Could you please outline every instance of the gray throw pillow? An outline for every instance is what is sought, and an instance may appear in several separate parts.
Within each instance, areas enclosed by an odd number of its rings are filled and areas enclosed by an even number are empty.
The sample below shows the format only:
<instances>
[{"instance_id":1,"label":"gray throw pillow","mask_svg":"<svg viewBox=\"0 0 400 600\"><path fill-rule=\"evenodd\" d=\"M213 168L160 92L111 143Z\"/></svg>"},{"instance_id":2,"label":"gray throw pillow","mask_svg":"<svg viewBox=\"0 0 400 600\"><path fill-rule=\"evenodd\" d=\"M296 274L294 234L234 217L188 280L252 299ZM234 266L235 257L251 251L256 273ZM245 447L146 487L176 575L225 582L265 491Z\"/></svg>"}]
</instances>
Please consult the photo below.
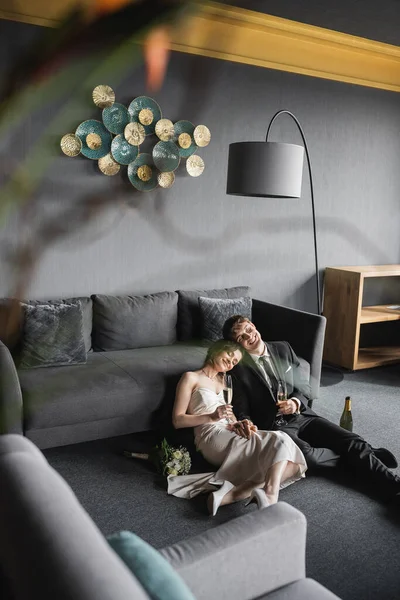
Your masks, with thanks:
<instances>
[{"instance_id":1,"label":"gray throw pillow","mask_svg":"<svg viewBox=\"0 0 400 600\"><path fill-rule=\"evenodd\" d=\"M49 305L72 304L81 303L83 322L83 333L86 351L86 352L90 352L92 347L92 342L91 338L92 332L92 301L90 297L75 297L66 299L38 300L28 300L24 303L31 305Z\"/></svg>"},{"instance_id":2,"label":"gray throw pillow","mask_svg":"<svg viewBox=\"0 0 400 600\"><path fill-rule=\"evenodd\" d=\"M92 296L93 302L93 350L98 351L108 351L168 345L176 343L177 306L178 296L176 292L163 292L144 296L119 296L97 295Z\"/></svg>"},{"instance_id":3,"label":"gray throw pillow","mask_svg":"<svg viewBox=\"0 0 400 600\"><path fill-rule=\"evenodd\" d=\"M202 335L202 317L198 301L199 297L203 297L223 299L229 299L245 297L249 296L250 287L245 286L239 286L230 288L203 290L190 290L192 291L182 290L178 291L179 298L178 303L178 337L179 341L199 340Z\"/></svg>"},{"instance_id":4,"label":"gray throw pillow","mask_svg":"<svg viewBox=\"0 0 400 600\"><path fill-rule=\"evenodd\" d=\"M203 324L202 334L204 339L211 341L215 341L222 338L222 329L225 322L229 317L239 314L251 319L252 306L252 302L251 298L247 297L232 299L219 299L204 297L199 297L199 305L202 316Z\"/></svg>"},{"instance_id":5,"label":"gray throw pillow","mask_svg":"<svg viewBox=\"0 0 400 600\"><path fill-rule=\"evenodd\" d=\"M38 305L22 304L25 315L20 363L19 368L28 368L80 364L86 362L86 352L83 334L83 323L82 308L80 303L70 304L59 303Z\"/></svg>"}]
</instances>

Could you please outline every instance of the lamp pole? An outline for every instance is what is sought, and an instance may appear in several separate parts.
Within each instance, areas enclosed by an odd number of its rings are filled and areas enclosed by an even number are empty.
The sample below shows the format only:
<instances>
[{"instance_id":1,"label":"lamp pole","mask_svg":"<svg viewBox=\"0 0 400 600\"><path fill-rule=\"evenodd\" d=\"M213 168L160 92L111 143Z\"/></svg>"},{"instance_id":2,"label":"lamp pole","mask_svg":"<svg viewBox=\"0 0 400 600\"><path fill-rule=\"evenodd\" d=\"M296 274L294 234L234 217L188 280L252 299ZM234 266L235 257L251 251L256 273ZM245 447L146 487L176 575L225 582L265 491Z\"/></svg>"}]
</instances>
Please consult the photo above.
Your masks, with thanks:
<instances>
[{"instance_id":1,"label":"lamp pole","mask_svg":"<svg viewBox=\"0 0 400 600\"><path fill-rule=\"evenodd\" d=\"M277 118L282 114L286 114L292 118L298 127L303 142L306 155L309 175L311 195L313 230L314 245L315 267L316 276L317 300L318 314L322 314L321 303L320 281L319 276L318 254L315 209L314 196L314 189L311 166L309 151L305 135L300 123L294 114L287 110L283 109L278 111L272 118L267 129L266 142L268 142L268 138L270 133L271 127Z\"/></svg>"}]
</instances>

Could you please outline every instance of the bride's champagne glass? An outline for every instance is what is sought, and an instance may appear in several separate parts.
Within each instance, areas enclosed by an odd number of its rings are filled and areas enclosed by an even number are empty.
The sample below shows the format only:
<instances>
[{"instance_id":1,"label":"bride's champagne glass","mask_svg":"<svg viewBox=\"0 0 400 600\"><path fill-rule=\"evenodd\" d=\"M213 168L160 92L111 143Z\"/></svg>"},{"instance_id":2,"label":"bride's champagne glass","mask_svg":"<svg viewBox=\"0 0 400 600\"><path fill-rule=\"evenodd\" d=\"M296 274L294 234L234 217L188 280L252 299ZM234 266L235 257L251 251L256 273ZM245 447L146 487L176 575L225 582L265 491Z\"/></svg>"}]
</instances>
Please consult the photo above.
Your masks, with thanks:
<instances>
[{"instance_id":1,"label":"bride's champagne glass","mask_svg":"<svg viewBox=\"0 0 400 600\"><path fill-rule=\"evenodd\" d=\"M233 394L232 379L231 375L224 374L224 380L223 395L225 403L230 405L232 402ZM230 419L228 418L227 417L227 421L228 425L230 423Z\"/></svg>"},{"instance_id":2,"label":"bride's champagne glass","mask_svg":"<svg viewBox=\"0 0 400 600\"><path fill-rule=\"evenodd\" d=\"M278 382L277 391L277 403L287 400L287 392L286 383L283 381L279 380ZM282 426L286 424L286 422L283 416L278 412L275 419L275 423L279 426Z\"/></svg>"}]
</instances>

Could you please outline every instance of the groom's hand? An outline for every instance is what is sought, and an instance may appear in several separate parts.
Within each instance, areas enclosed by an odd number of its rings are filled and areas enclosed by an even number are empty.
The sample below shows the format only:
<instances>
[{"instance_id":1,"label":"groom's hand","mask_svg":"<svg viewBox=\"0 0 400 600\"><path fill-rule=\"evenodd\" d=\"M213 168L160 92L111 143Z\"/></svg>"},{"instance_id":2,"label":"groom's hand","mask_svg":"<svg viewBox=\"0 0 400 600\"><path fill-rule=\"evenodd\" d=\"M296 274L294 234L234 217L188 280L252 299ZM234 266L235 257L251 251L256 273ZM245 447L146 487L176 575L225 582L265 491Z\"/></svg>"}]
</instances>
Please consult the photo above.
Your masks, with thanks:
<instances>
[{"instance_id":1,"label":"groom's hand","mask_svg":"<svg viewBox=\"0 0 400 600\"><path fill-rule=\"evenodd\" d=\"M279 413L283 415L289 415L293 414L297 412L298 405L297 404L294 400L290 399L287 400L278 402L277 405L279 408Z\"/></svg>"}]
</instances>

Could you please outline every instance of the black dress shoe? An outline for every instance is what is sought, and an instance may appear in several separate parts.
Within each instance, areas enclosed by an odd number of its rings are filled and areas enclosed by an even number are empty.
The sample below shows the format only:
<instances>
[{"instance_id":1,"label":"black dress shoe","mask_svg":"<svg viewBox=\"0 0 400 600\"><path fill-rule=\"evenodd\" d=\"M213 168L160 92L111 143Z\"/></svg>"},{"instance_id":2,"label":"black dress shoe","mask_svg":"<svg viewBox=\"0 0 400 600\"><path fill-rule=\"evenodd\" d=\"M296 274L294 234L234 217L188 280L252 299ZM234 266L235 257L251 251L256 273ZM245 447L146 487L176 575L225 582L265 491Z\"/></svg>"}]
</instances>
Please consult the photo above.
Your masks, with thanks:
<instances>
[{"instance_id":1,"label":"black dress shoe","mask_svg":"<svg viewBox=\"0 0 400 600\"><path fill-rule=\"evenodd\" d=\"M398 463L394 455L388 450L384 448L372 448L373 452L378 459L387 467L392 469L397 468L398 464Z\"/></svg>"}]
</instances>

